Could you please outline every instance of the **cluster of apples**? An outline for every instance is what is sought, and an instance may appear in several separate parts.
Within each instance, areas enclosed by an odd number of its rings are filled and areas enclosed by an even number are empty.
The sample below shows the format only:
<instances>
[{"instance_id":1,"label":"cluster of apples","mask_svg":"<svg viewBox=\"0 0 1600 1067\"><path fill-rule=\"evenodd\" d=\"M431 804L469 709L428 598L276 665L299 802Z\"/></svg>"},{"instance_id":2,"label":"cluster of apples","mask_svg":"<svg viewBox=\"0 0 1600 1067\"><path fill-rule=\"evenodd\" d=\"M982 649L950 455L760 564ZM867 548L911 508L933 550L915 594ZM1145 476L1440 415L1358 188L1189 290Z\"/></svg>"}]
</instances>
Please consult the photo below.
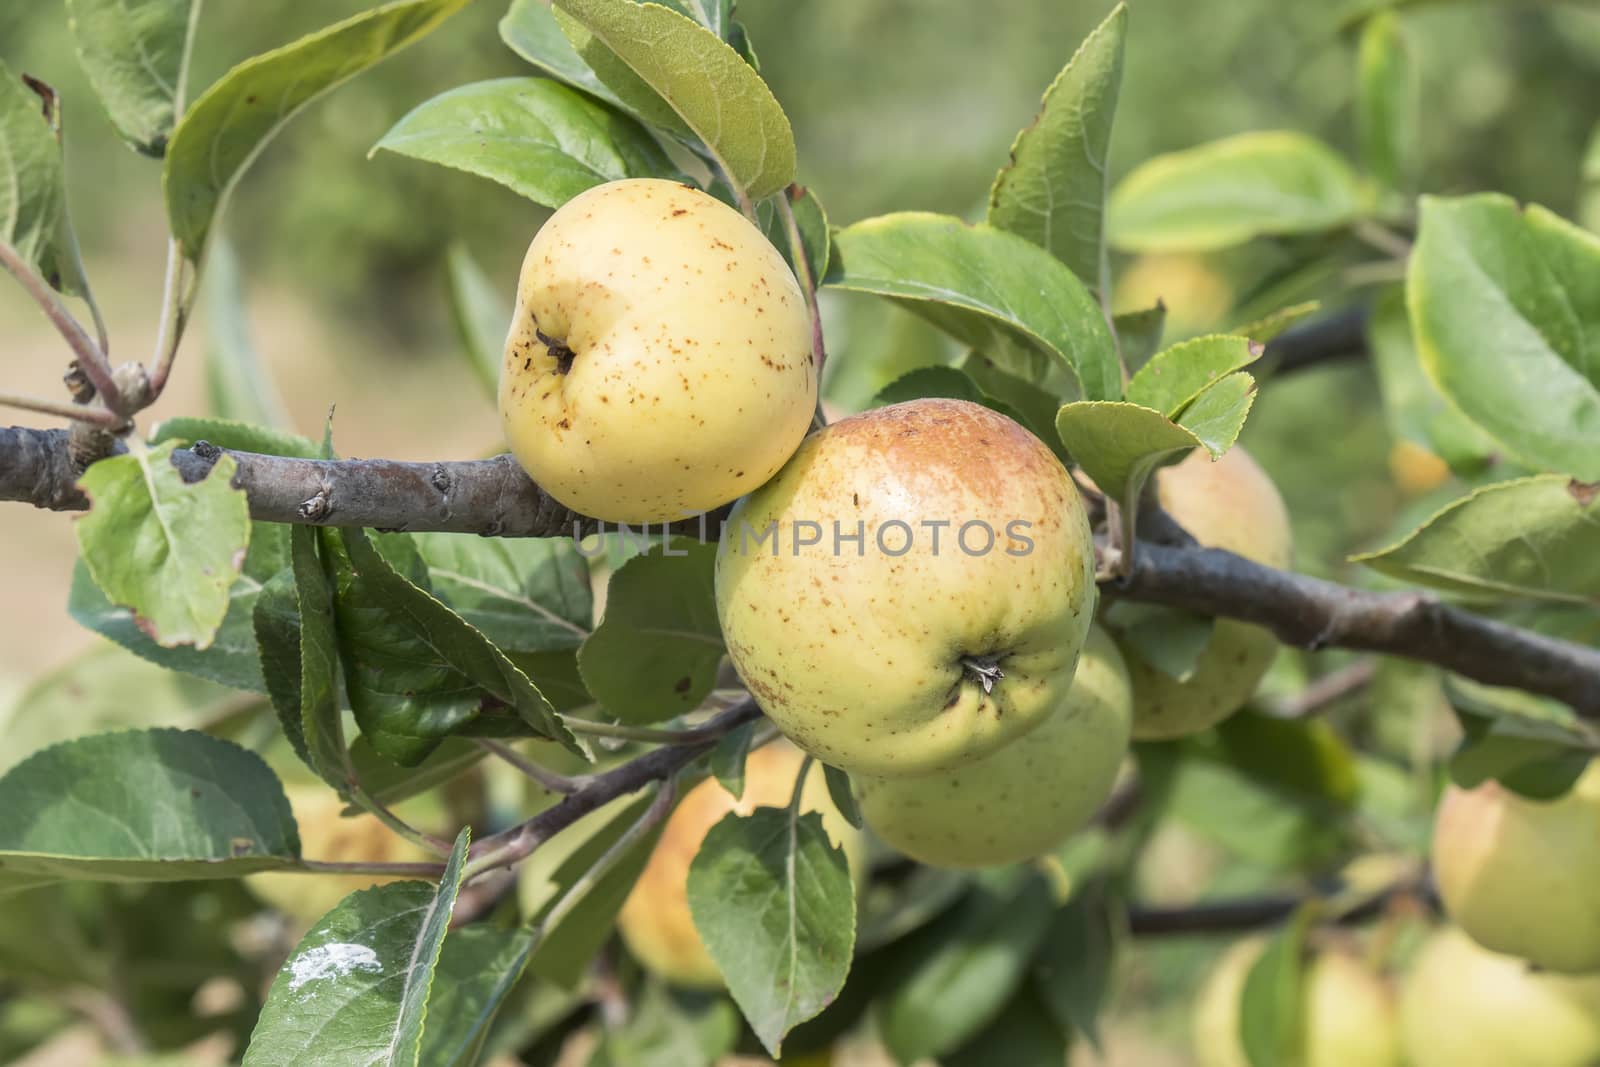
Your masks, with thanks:
<instances>
[{"instance_id":1,"label":"cluster of apples","mask_svg":"<svg viewBox=\"0 0 1600 1067\"><path fill-rule=\"evenodd\" d=\"M1315 948L1302 975L1303 1024L1295 1061L1309 1067L1588 1067L1600 1062L1600 975L1569 975L1540 970L1520 958L1486 950L1455 925L1444 925L1427 934L1401 982L1379 973L1351 942L1337 939ZM1198 1067L1250 1067L1242 1045L1241 1003L1247 976L1267 944L1263 938L1247 938L1226 952L1201 989L1192 1017L1191 1038Z\"/></svg>"},{"instance_id":2,"label":"cluster of apples","mask_svg":"<svg viewBox=\"0 0 1600 1067\"><path fill-rule=\"evenodd\" d=\"M502 422L513 453L529 475L562 505L612 523L675 522L738 500L720 534L715 597L730 660L767 715L795 746L850 774L867 824L881 839L922 863L975 868L1029 858L1056 846L1084 825L1111 790L1131 737L1173 738L1214 724L1248 700L1277 647L1266 630L1226 621L1181 682L1125 652L1096 623L1095 553L1085 506L1076 484L1051 449L1006 415L957 399L921 399L850 416L807 435L817 407L811 323L804 294L784 259L749 220L714 197L678 182L635 179L600 185L563 205L529 248L521 275L500 387ZM1199 454L1160 475L1162 504L1201 541L1284 566L1290 551L1288 519L1274 486L1237 450L1216 464ZM678 884L712 819L735 803L691 792L674 817L656 859ZM656 937L674 937L686 915L655 907ZM648 959L638 906L624 912L624 931ZM785 800L751 771L751 797Z\"/></svg>"}]
</instances>

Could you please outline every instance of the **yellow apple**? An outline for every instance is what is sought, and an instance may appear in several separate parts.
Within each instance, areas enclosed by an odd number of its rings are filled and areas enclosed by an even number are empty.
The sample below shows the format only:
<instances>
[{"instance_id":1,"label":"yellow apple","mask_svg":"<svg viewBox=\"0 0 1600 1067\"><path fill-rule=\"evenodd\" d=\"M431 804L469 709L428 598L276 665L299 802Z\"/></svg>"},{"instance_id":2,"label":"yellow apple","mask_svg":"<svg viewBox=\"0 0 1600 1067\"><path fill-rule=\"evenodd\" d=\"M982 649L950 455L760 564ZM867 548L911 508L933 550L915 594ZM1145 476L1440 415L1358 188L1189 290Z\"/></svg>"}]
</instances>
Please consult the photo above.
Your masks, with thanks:
<instances>
[{"instance_id":1,"label":"yellow apple","mask_svg":"<svg viewBox=\"0 0 1600 1067\"><path fill-rule=\"evenodd\" d=\"M676 182L633 178L596 186L564 204L540 229L524 258L500 382L499 404L509 448L530 477L562 504L597 519L634 523L678 520L721 505L764 483L792 453L810 426L818 393L811 351L811 324L804 297L788 264L752 223L710 195Z\"/></svg>"},{"instance_id":2,"label":"yellow apple","mask_svg":"<svg viewBox=\"0 0 1600 1067\"><path fill-rule=\"evenodd\" d=\"M1114 287L1116 310L1119 314L1137 312L1161 303L1166 308L1164 333L1170 339L1180 339L1220 327L1234 306L1235 292L1231 282L1203 256L1177 253L1149 253L1132 260L1118 278Z\"/></svg>"},{"instance_id":3,"label":"yellow apple","mask_svg":"<svg viewBox=\"0 0 1600 1067\"><path fill-rule=\"evenodd\" d=\"M1422 948L1403 986L1401 1013L1404 1047L1411 1067L1591 1067L1600 1061L1600 976L1578 977L1536 972L1524 960L1489 952L1452 926L1434 932ZM1529 900L1527 907L1539 907L1538 900Z\"/></svg>"},{"instance_id":4,"label":"yellow apple","mask_svg":"<svg viewBox=\"0 0 1600 1067\"><path fill-rule=\"evenodd\" d=\"M708 831L732 811L748 816L756 807L783 807L788 804L804 754L781 739L748 754L743 797L735 799L714 778L703 781L686 794L669 817L653 853L618 915L618 929L631 954L648 970L667 981L691 987L720 988L723 977L703 945L693 922L687 898L688 869ZM844 850L859 889L866 872L866 844L864 834L849 825L830 800L821 765L813 763L802 793L801 810L819 812L831 842Z\"/></svg>"},{"instance_id":5,"label":"yellow apple","mask_svg":"<svg viewBox=\"0 0 1600 1067\"><path fill-rule=\"evenodd\" d=\"M1402 1064L1396 1007L1390 986L1345 949L1331 946L1315 953L1307 962L1302 978L1303 1046L1299 1062L1305 1067L1398 1067ZM1253 937L1239 941L1225 954L1206 981L1195 1004L1191 1032L1197 1067L1249 1067L1240 1034L1242 997L1250 971L1266 947L1265 938Z\"/></svg>"},{"instance_id":6,"label":"yellow apple","mask_svg":"<svg viewBox=\"0 0 1600 1067\"><path fill-rule=\"evenodd\" d=\"M987 756L950 770L912 777L857 776L854 781L864 822L886 843L919 862L938 867L971 868L1018 862L1051 850L1087 823L1111 790L1128 745L1131 720L1131 691L1121 656L1103 630L1091 629L1070 689L1060 706L1037 727Z\"/></svg>"},{"instance_id":7,"label":"yellow apple","mask_svg":"<svg viewBox=\"0 0 1600 1067\"><path fill-rule=\"evenodd\" d=\"M1600 761L1593 762L1567 794L1550 802L1527 799L1490 780L1469 791L1450 785L1437 811L1432 848L1434 871L1446 912L1463 931L1487 949L1523 958L1546 970L1568 973L1600 972Z\"/></svg>"},{"instance_id":8,"label":"yellow apple","mask_svg":"<svg viewBox=\"0 0 1600 1067\"><path fill-rule=\"evenodd\" d=\"M1038 725L1062 703L1096 602L1093 545L1083 503L1067 472L1044 444L1008 417L964 400L922 399L877 409L835 422L810 436L776 478L737 504L720 537L715 598L730 657L749 690L786 735L819 758L850 773L884 776L926 774L980 758Z\"/></svg>"},{"instance_id":9,"label":"yellow apple","mask_svg":"<svg viewBox=\"0 0 1600 1067\"><path fill-rule=\"evenodd\" d=\"M1223 549L1268 566L1284 568L1291 562L1292 544L1289 520L1282 498L1265 472L1238 446L1213 462L1205 449L1197 449L1179 463L1156 474L1156 494L1163 508L1203 545ZM1142 740L1168 739L1194 733L1220 722L1248 702L1278 652L1278 642L1267 629L1234 620L1217 619L1210 640L1187 679L1180 681L1144 661L1128 645L1123 648L1134 690L1134 738Z\"/></svg>"},{"instance_id":10,"label":"yellow apple","mask_svg":"<svg viewBox=\"0 0 1600 1067\"><path fill-rule=\"evenodd\" d=\"M440 861L438 857L401 837L370 814L342 817L345 802L325 784L290 784L285 790L298 826L303 856L310 860L342 862L428 863ZM375 876L368 874L311 874L281 873L257 873L243 878L245 886L259 899L304 924L314 923L352 892L399 880L405 876Z\"/></svg>"}]
</instances>

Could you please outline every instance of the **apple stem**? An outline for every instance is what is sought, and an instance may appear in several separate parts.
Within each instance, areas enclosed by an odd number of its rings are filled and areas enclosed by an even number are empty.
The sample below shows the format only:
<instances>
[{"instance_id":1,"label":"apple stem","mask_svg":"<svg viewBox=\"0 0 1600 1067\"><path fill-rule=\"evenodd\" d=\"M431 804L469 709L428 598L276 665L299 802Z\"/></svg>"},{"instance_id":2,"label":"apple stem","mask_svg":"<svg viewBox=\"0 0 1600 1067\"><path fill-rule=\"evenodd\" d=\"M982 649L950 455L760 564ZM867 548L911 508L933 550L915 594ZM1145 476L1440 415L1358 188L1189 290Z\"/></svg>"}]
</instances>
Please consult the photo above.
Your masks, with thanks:
<instances>
[{"instance_id":1,"label":"apple stem","mask_svg":"<svg viewBox=\"0 0 1600 1067\"><path fill-rule=\"evenodd\" d=\"M987 656L963 656L959 662L966 673L981 684L986 695L991 694L995 685L1006 677L998 665L999 657L992 655Z\"/></svg>"}]
</instances>

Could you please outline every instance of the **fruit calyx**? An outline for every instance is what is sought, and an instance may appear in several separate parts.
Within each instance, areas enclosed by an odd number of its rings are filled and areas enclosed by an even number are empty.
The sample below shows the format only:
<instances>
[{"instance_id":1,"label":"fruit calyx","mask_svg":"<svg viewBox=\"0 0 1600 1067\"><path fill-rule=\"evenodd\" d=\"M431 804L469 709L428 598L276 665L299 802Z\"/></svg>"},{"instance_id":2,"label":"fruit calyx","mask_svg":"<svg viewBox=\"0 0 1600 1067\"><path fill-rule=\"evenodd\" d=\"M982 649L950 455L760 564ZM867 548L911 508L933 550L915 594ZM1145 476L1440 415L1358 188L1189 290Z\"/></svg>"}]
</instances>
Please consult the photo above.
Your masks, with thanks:
<instances>
[{"instance_id":1,"label":"fruit calyx","mask_svg":"<svg viewBox=\"0 0 1600 1067\"><path fill-rule=\"evenodd\" d=\"M549 353L556 361L556 374L566 375L570 370L576 354L563 340L552 338L536 327L535 332L536 337L547 349Z\"/></svg>"},{"instance_id":2,"label":"fruit calyx","mask_svg":"<svg viewBox=\"0 0 1600 1067\"><path fill-rule=\"evenodd\" d=\"M997 684L1004 679L1005 675L999 665L1005 654L989 654L985 655L965 655L958 660L963 671L962 680L976 682L982 686L985 695L990 695Z\"/></svg>"}]
</instances>

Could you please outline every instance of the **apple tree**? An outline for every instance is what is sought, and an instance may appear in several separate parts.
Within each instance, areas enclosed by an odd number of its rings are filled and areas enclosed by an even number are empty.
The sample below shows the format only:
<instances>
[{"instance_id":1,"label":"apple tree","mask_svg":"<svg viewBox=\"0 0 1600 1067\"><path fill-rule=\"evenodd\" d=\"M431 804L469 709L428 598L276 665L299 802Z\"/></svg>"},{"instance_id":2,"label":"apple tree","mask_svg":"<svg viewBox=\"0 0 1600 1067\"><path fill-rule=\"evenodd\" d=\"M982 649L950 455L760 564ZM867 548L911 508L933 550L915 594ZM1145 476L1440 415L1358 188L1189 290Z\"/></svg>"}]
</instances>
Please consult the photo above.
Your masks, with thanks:
<instances>
[{"instance_id":1,"label":"apple tree","mask_svg":"<svg viewBox=\"0 0 1600 1067\"><path fill-rule=\"evenodd\" d=\"M115 364L68 210L63 106L46 71L0 69L0 261L59 333L68 359L61 396L0 395L41 425L0 428L0 500L69 513L80 554L66 611L112 646L23 695L0 765L0 892L13 919L0 946L16 1049L84 1014L124 1053L164 1053L220 1031L224 1056L254 1064L713 1063L735 1054L832 1063L866 1047L897 1062L1052 1064L1109 1045L1121 1002L1196 969L1174 935L1234 938L1197 997L1192 1052L1202 1065L1534 1063L1516 1027L1533 1018L1554 1067L1600 1060L1600 370L1600 238L1559 211L1496 193L1436 193L1419 163L1420 100L1404 4L1366 4L1338 30L1353 44L1352 156L1303 131L1256 130L1141 161L1110 161L1131 11L1120 2L1068 57L971 218L917 211L839 220L806 185L790 121L730 0L512 0L498 30L528 70L425 98L368 148L503 186L552 211L511 294L458 248L447 270L469 383L498 397L509 453L423 462L340 457L336 419L302 437L261 400L264 369L242 349L207 352L217 413L148 420L171 380L201 293L234 316L238 281L222 218L259 152L299 111L440 26L469 0L396 0L195 82L190 58L207 44L198 0L68 0L72 34L95 95L127 146L159 168L170 240L153 351ZM1296 572L1292 508L1238 441L1261 395L1311 365L1364 358L1421 493L1401 526L1337 577ZM1122 309L1112 298L1125 258L1261 249L1273 264L1221 331L1187 337L1180 303ZM824 372L871 356L827 311L839 292L891 302L947 337L951 357L887 381L861 412L829 400ZM1162 870L1196 848L1245 861L1205 894L1175 892Z\"/></svg>"}]
</instances>

